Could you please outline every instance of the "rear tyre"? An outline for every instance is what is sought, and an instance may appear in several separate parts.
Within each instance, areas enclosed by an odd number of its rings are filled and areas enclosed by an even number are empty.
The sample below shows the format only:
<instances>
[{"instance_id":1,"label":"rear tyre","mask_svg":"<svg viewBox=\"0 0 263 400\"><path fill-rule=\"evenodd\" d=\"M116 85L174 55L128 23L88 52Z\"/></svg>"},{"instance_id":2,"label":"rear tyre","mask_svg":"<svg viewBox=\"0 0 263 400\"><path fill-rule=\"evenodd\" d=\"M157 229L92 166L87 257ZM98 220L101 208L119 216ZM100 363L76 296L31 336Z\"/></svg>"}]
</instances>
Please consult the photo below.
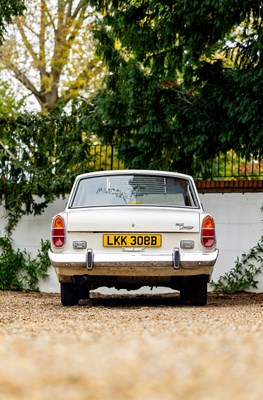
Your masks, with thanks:
<instances>
[{"instance_id":1,"label":"rear tyre","mask_svg":"<svg viewBox=\"0 0 263 400\"><path fill-rule=\"evenodd\" d=\"M190 304L196 306L203 306L207 304L207 277L204 275L196 277L192 278L191 287L190 300Z\"/></svg>"},{"instance_id":2,"label":"rear tyre","mask_svg":"<svg viewBox=\"0 0 263 400\"><path fill-rule=\"evenodd\" d=\"M78 304L79 296L79 294L78 285L76 285L72 283L66 283L62 282L61 284L60 282L61 290L61 302L63 306L73 306Z\"/></svg>"}]
</instances>

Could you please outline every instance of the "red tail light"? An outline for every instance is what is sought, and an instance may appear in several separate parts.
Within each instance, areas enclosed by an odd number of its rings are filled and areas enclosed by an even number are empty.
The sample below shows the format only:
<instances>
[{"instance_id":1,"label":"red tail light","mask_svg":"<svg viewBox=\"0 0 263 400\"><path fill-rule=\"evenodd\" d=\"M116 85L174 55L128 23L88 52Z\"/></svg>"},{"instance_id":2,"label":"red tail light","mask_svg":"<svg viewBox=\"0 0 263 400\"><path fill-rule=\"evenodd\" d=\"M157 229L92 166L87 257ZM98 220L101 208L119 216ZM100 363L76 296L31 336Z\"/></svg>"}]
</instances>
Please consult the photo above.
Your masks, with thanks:
<instances>
[{"instance_id":1,"label":"red tail light","mask_svg":"<svg viewBox=\"0 0 263 400\"><path fill-rule=\"evenodd\" d=\"M55 247L60 248L64 246L65 242L65 226L64 219L59 215L53 219L52 226L52 232L51 236L52 242Z\"/></svg>"},{"instance_id":2,"label":"red tail light","mask_svg":"<svg viewBox=\"0 0 263 400\"><path fill-rule=\"evenodd\" d=\"M203 219L201 233L201 241L203 246L209 248L213 247L214 246L216 241L215 238L215 225L214 221L212 217L208 215Z\"/></svg>"}]
</instances>

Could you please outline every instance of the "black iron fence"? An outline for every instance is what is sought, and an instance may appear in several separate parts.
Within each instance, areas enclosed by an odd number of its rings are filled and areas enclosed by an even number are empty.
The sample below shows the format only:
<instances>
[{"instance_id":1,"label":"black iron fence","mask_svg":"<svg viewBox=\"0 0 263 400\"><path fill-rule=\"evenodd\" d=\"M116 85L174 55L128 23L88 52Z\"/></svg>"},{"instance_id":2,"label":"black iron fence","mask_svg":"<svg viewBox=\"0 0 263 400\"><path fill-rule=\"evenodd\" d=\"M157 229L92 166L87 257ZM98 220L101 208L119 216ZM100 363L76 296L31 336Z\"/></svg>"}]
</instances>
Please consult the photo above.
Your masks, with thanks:
<instances>
[{"instance_id":1,"label":"black iron fence","mask_svg":"<svg viewBox=\"0 0 263 400\"><path fill-rule=\"evenodd\" d=\"M91 157L91 160L88 165L90 169L95 171L102 170L116 170L124 168L124 163L119 160L118 157L118 153L116 147L113 145L107 145L95 144L97 145L93 145L92 144L90 153Z\"/></svg>"},{"instance_id":2,"label":"black iron fence","mask_svg":"<svg viewBox=\"0 0 263 400\"><path fill-rule=\"evenodd\" d=\"M195 161L193 167L195 179L208 179L212 180L229 179L263 179L263 159L252 159L248 160L231 150L222 155L222 153L211 159L205 162ZM123 162L119 160L117 149L112 145L104 145L99 144L91 146L91 157L92 161L89 162L89 168L92 170L108 170L112 169L115 170L125 168L125 166Z\"/></svg>"},{"instance_id":3,"label":"black iron fence","mask_svg":"<svg viewBox=\"0 0 263 400\"><path fill-rule=\"evenodd\" d=\"M209 179L213 180L228 179L263 179L263 160L259 158L257 159L253 158L247 159L237 154L232 150L225 153L220 153L215 157L209 160L193 167L196 172L195 178L200 179Z\"/></svg>"}]
</instances>

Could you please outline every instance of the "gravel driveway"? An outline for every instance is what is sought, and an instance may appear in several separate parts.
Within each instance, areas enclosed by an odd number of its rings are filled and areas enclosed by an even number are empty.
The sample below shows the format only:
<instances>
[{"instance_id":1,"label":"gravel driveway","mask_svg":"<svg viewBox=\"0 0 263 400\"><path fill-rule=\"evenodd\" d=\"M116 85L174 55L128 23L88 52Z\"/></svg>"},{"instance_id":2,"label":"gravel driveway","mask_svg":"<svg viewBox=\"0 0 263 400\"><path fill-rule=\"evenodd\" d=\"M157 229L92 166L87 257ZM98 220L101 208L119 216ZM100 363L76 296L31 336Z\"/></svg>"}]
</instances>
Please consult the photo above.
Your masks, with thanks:
<instances>
[{"instance_id":1,"label":"gravel driveway","mask_svg":"<svg viewBox=\"0 0 263 400\"><path fill-rule=\"evenodd\" d=\"M0 399L7 400L11 399L72 400L92 399L128 400L132 399L163 400L190 399L263 400L263 294L251 294L229 295L209 294L207 307L192 307L179 304L177 295L131 296L105 296L96 294L91 300L79 306L67 308L61 306L58 294L0 292Z\"/></svg>"}]
</instances>

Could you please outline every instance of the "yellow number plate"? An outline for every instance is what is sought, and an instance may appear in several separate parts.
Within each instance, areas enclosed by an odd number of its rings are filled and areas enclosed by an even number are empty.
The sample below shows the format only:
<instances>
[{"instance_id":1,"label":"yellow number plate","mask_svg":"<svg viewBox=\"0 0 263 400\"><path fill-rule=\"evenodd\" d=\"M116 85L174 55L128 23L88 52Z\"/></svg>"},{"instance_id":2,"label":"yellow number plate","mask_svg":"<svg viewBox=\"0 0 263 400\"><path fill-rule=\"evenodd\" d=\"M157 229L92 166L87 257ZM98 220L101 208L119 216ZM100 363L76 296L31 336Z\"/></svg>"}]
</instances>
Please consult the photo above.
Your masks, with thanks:
<instances>
[{"instance_id":1,"label":"yellow number plate","mask_svg":"<svg viewBox=\"0 0 263 400\"><path fill-rule=\"evenodd\" d=\"M122 234L103 234L103 246L106 247L160 247L162 238L160 234L126 234L120 233Z\"/></svg>"}]
</instances>

